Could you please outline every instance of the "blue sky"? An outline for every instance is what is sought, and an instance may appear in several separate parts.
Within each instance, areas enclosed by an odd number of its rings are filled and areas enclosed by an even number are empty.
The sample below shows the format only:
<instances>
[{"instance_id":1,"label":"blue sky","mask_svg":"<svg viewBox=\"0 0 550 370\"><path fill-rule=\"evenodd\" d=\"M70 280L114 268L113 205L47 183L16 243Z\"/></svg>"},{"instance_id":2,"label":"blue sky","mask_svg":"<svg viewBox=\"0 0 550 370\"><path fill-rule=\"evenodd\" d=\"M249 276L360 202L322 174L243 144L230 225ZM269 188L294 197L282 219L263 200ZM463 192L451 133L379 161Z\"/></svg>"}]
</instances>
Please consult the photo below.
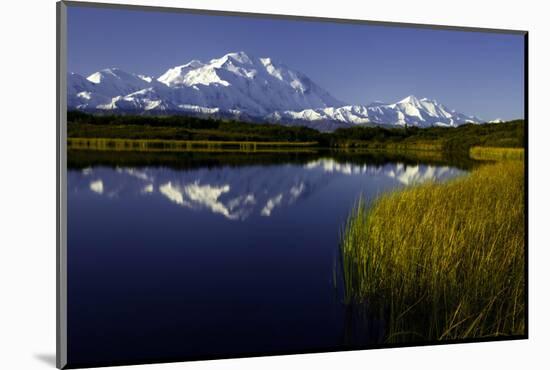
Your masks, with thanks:
<instances>
[{"instance_id":1,"label":"blue sky","mask_svg":"<svg viewBox=\"0 0 550 370\"><path fill-rule=\"evenodd\" d=\"M129 72L158 76L171 67L196 59L206 61L233 51L244 51L250 55L261 57L268 56L304 73L337 98L352 104L367 104L374 101L394 102L408 95L433 98L453 109L487 119L501 118L505 119L522 118L524 113L523 35L437 30L382 26L225 16L221 16L80 7L68 7L68 70L86 76L98 70L109 67L118 67Z\"/></svg>"}]
</instances>

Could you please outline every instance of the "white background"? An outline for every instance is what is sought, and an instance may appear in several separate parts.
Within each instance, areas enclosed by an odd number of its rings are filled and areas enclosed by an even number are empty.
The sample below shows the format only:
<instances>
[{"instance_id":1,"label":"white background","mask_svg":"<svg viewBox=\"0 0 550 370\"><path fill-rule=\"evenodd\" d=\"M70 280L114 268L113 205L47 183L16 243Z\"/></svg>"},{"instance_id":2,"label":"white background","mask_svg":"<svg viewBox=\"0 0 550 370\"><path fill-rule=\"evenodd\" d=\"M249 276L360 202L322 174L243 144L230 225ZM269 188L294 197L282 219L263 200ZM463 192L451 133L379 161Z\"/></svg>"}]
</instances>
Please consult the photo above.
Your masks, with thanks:
<instances>
[{"instance_id":1,"label":"white background","mask_svg":"<svg viewBox=\"0 0 550 370\"><path fill-rule=\"evenodd\" d=\"M55 349L55 116L55 0L20 1L3 1L0 17L0 105L0 294L0 369L34 369L53 368ZM340 0L334 2L283 0L265 2L248 0L217 1L151 0L127 0L134 4L318 16L327 17L530 30L530 105L529 231L530 295L530 340L520 341L337 353L137 366L131 369L219 369L341 368L352 369L377 368L466 369L499 368L504 369L549 368L549 278L547 265L550 261L547 223L548 195L547 154L550 143L549 96L549 21L545 1L417 0L370 1Z\"/></svg>"}]
</instances>

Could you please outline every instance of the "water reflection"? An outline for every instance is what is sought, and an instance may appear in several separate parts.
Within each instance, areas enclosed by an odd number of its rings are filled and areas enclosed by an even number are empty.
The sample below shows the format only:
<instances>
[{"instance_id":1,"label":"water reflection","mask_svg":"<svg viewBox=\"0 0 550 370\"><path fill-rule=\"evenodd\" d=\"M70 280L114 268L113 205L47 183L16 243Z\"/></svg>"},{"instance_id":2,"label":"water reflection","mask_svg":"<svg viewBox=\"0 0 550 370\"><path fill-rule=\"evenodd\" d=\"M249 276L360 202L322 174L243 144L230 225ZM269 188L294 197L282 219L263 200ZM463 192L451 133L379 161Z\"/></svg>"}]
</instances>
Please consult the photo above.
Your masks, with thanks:
<instances>
[{"instance_id":1,"label":"water reflection","mask_svg":"<svg viewBox=\"0 0 550 370\"><path fill-rule=\"evenodd\" d=\"M106 153L79 153L81 166L68 171L68 220L69 311L71 352L72 358L106 361L141 354L144 359L209 355L234 355L245 348L247 352L301 351L379 343L384 322L369 322L367 329L357 324L357 314L342 305L341 290L334 287L334 262L337 255L340 230L359 195L370 201L383 192L421 182L445 180L464 172L453 167L380 160L374 162L351 156L341 160L307 155L291 159L250 157L229 161L201 154L200 158L165 157L159 162L148 157L139 159L132 167L112 153L98 166L95 158Z\"/></svg>"},{"instance_id":2,"label":"water reflection","mask_svg":"<svg viewBox=\"0 0 550 370\"><path fill-rule=\"evenodd\" d=\"M90 190L99 194L102 194L103 192L103 184L102 180L98 180L96 181L92 181L90 184Z\"/></svg>"},{"instance_id":3,"label":"water reflection","mask_svg":"<svg viewBox=\"0 0 550 370\"><path fill-rule=\"evenodd\" d=\"M402 163L397 163L392 165L378 166L359 165L348 163L340 163L332 159L320 159L306 164L304 168L311 169L321 169L326 172L333 173L335 172L347 175L362 175L387 176L396 180L405 185L411 185L421 183L428 181L434 181L443 180L458 175L461 171L447 166L415 165L406 165Z\"/></svg>"},{"instance_id":4,"label":"water reflection","mask_svg":"<svg viewBox=\"0 0 550 370\"><path fill-rule=\"evenodd\" d=\"M97 194L114 198L127 195L159 196L175 205L198 211L208 212L224 217L229 220L245 220L252 215L269 217L282 208L289 207L343 177L353 177L357 180L368 180L368 184L376 181L384 183L384 188L391 188L422 183L428 181L442 181L460 174L464 172L453 167L417 164L409 165L398 163L379 165L357 164L337 161L330 158L321 158L309 162L304 165L289 164L269 167L259 166L204 168L182 171L156 167L134 168L124 168L90 167L77 171L70 171L69 175L74 192L90 191Z\"/></svg>"},{"instance_id":5,"label":"water reflection","mask_svg":"<svg viewBox=\"0 0 550 370\"><path fill-rule=\"evenodd\" d=\"M239 219L241 209L237 207L242 203L240 197L229 200L227 206L219 200L220 196L230 191L230 185L226 184L221 186L201 185L198 181L188 184L174 184L170 181L159 186L159 192L175 204L194 209L207 209L214 213L222 215L229 219ZM233 209L238 209L234 214ZM253 201L253 196L251 196Z\"/></svg>"}]
</instances>

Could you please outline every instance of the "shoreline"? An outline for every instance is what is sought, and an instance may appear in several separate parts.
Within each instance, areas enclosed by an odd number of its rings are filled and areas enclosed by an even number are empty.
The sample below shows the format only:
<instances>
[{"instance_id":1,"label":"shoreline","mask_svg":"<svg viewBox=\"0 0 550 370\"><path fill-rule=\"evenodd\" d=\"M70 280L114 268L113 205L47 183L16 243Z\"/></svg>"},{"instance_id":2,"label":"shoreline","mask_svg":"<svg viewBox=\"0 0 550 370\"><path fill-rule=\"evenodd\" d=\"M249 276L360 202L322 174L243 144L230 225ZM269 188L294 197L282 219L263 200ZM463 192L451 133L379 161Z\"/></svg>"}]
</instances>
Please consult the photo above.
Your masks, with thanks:
<instances>
[{"instance_id":1,"label":"shoreline","mask_svg":"<svg viewBox=\"0 0 550 370\"><path fill-rule=\"evenodd\" d=\"M171 151L175 152L184 151L217 151L221 150L251 152L262 151L293 150L325 151L362 152L390 152L394 153L409 152L446 153L441 143L420 142L416 143L384 143L364 141L357 146L347 146L341 145L325 146L315 141L255 141L195 140L139 139L100 137L68 137L67 142L67 149L77 150L139 151L146 152ZM488 160L501 158L503 153L513 150L520 152L524 148L504 148L484 146L474 146L470 148L469 154L472 159ZM487 155L489 151L485 148L493 148L496 150ZM513 154L514 158L521 154Z\"/></svg>"}]
</instances>

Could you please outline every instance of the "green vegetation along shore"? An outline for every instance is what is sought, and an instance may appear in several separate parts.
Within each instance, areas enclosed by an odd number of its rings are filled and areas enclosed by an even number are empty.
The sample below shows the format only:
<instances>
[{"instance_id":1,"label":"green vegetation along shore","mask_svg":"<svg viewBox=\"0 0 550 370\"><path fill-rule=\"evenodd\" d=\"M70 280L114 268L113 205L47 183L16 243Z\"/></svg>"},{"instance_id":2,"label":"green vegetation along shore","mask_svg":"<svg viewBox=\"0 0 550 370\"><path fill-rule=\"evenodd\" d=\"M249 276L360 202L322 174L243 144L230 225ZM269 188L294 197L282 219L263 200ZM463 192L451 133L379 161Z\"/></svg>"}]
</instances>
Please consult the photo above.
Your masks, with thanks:
<instances>
[{"instance_id":1,"label":"green vegetation along shore","mask_svg":"<svg viewBox=\"0 0 550 370\"><path fill-rule=\"evenodd\" d=\"M383 195L370 204L361 199L350 214L341 237L341 256L346 302L350 304L364 304L368 316L382 315L387 325L385 338L387 342L426 341L525 335L525 263L524 165L522 160L504 160L475 168L470 174L445 183L428 183ZM477 156L487 155L484 159L506 158L519 156L518 150L475 149Z\"/></svg>"},{"instance_id":2,"label":"green vegetation along shore","mask_svg":"<svg viewBox=\"0 0 550 370\"><path fill-rule=\"evenodd\" d=\"M147 147L138 143L134 144L130 140L161 140L173 143L180 141L179 147L187 146L189 141L200 142L215 142L217 147L253 142L258 143L276 142L278 147L300 144L328 148L392 150L442 151L455 154L462 153L467 155L470 148L474 146L507 147L524 147L524 122L520 120L497 124L473 125L465 125L455 128L435 127L422 129L413 127L405 128L361 127L342 128L330 133L322 132L305 127L218 120L181 116L168 116L164 117L152 116L108 115L95 115L70 111L68 115L68 136L71 142L75 139L126 139L128 144L120 147L125 148L133 146L137 149Z\"/></svg>"}]
</instances>

